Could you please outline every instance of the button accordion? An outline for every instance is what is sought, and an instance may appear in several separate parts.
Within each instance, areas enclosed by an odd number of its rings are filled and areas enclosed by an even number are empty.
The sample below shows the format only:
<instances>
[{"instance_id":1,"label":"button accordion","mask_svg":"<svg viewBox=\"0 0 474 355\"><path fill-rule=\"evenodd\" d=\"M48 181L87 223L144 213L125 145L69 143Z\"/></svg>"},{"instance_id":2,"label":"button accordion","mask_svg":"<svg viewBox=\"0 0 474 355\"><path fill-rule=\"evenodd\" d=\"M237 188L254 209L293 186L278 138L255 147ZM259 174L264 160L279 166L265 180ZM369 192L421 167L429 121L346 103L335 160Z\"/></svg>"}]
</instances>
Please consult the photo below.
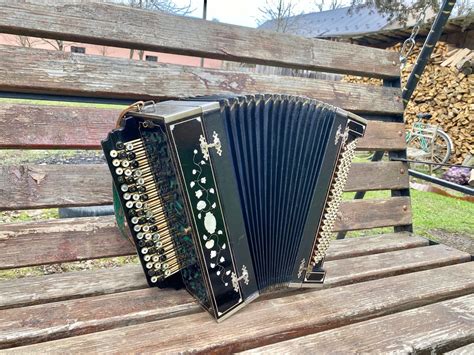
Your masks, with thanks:
<instances>
[{"instance_id":1,"label":"button accordion","mask_svg":"<svg viewBox=\"0 0 474 355\"><path fill-rule=\"evenodd\" d=\"M184 287L219 321L232 314L261 293L284 286L304 287L322 284L325 276L323 265L358 138L364 135L366 122L363 118L327 104L307 98L279 95L203 97L155 103L151 102L135 105L121 115L117 126L101 144L113 177L116 217L119 227L135 245L149 285L161 287Z\"/></svg>"}]
</instances>

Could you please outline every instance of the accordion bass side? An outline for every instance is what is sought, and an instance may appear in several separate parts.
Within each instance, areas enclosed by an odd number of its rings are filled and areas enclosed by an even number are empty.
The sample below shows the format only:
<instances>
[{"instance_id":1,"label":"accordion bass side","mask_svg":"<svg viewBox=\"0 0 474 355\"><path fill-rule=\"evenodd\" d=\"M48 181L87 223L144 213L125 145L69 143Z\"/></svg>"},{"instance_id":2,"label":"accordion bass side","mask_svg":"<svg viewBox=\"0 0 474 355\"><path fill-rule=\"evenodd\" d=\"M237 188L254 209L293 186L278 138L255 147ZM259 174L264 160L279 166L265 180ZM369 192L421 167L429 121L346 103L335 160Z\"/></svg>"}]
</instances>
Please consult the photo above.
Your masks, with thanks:
<instances>
[{"instance_id":1,"label":"accordion bass side","mask_svg":"<svg viewBox=\"0 0 474 355\"><path fill-rule=\"evenodd\" d=\"M223 96L193 98L185 100L148 103L139 109L127 112L118 127L101 143L113 177L117 221L121 230L126 231L135 245L149 285L161 287L184 287L218 320L223 319L264 292L284 286L305 287L323 284L325 274L323 264L358 138L365 133L366 121L356 115L312 99L280 95L257 95L253 96Z\"/></svg>"}]
</instances>

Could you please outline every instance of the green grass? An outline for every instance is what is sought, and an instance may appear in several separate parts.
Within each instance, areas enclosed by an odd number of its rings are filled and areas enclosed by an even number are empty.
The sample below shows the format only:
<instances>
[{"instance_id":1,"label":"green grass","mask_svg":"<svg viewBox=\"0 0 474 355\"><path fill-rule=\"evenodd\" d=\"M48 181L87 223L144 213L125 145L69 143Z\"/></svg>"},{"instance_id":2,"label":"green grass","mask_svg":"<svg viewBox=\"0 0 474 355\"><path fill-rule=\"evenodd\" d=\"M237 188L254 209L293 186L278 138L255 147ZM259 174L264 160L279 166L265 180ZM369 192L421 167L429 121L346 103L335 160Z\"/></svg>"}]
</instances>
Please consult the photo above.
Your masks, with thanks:
<instances>
[{"instance_id":1,"label":"green grass","mask_svg":"<svg viewBox=\"0 0 474 355\"><path fill-rule=\"evenodd\" d=\"M423 192L411 189L410 191L411 195L414 231L418 235L428 237L432 237L431 230L438 229L453 233L460 232L467 234L474 239L474 205L473 203L443 196L428 192ZM391 232L393 228L382 228L365 231L350 232L347 236L355 236ZM376 198L378 199L390 197L390 191L373 191L366 193L365 199L371 199ZM352 199L355 193L344 193L344 199Z\"/></svg>"}]
</instances>

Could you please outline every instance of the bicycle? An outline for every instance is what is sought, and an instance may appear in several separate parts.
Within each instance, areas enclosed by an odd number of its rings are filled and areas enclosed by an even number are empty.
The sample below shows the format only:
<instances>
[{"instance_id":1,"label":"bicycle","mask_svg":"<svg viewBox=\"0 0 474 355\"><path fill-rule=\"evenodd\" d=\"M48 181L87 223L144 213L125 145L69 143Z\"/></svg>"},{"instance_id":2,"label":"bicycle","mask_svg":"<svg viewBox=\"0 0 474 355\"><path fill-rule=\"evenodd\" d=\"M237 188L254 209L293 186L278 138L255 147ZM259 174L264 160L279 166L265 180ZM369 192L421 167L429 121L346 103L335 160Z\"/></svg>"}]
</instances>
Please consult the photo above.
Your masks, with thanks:
<instances>
[{"instance_id":1,"label":"bicycle","mask_svg":"<svg viewBox=\"0 0 474 355\"><path fill-rule=\"evenodd\" d=\"M452 141L449 135L438 126L423 122L424 119L429 119L433 116L428 113L420 113L416 115L417 119L406 132L407 152L408 159L419 161L421 163L425 162L430 163L438 163L443 164L449 161L453 147ZM442 165L430 165L430 171L439 169Z\"/></svg>"}]
</instances>

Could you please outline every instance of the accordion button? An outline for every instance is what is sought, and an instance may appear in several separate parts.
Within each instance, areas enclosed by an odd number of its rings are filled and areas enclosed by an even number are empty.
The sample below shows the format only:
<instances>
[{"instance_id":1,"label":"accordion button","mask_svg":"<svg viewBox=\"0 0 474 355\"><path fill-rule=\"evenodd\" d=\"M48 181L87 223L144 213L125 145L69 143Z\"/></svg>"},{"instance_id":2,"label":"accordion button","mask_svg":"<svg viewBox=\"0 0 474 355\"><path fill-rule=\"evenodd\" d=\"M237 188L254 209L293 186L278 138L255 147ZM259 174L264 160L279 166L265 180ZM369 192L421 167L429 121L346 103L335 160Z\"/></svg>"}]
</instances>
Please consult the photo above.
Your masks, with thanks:
<instances>
[{"instance_id":1,"label":"accordion button","mask_svg":"<svg viewBox=\"0 0 474 355\"><path fill-rule=\"evenodd\" d=\"M139 232L141 230L141 226L139 225L135 225L133 229L134 229L135 232Z\"/></svg>"},{"instance_id":2,"label":"accordion button","mask_svg":"<svg viewBox=\"0 0 474 355\"><path fill-rule=\"evenodd\" d=\"M133 202L131 201L127 201L126 203L126 207L130 209L133 207Z\"/></svg>"},{"instance_id":3,"label":"accordion button","mask_svg":"<svg viewBox=\"0 0 474 355\"><path fill-rule=\"evenodd\" d=\"M133 217L131 220L132 224L137 224L139 220L138 217Z\"/></svg>"},{"instance_id":4,"label":"accordion button","mask_svg":"<svg viewBox=\"0 0 474 355\"><path fill-rule=\"evenodd\" d=\"M143 254L147 254L148 252L148 248L145 247L141 249L141 253Z\"/></svg>"},{"instance_id":5,"label":"accordion button","mask_svg":"<svg viewBox=\"0 0 474 355\"><path fill-rule=\"evenodd\" d=\"M124 146L123 142L119 141L116 142L116 148L119 150L121 150L125 147Z\"/></svg>"},{"instance_id":6,"label":"accordion button","mask_svg":"<svg viewBox=\"0 0 474 355\"><path fill-rule=\"evenodd\" d=\"M139 163L138 161L132 161L130 164L132 168L138 168L140 164Z\"/></svg>"},{"instance_id":7,"label":"accordion button","mask_svg":"<svg viewBox=\"0 0 474 355\"><path fill-rule=\"evenodd\" d=\"M139 233L138 232L136 236L138 240L139 238L139 240L143 238L143 234L144 233L140 232Z\"/></svg>"},{"instance_id":8,"label":"accordion button","mask_svg":"<svg viewBox=\"0 0 474 355\"><path fill-rule=\"evenodd\" d=\"M125 176L131 176L132 175L132 171L130 169L126 169L124 172Z\"/></svg>"},{"instance_id":9,"label":"accordion button","mask_svg":"<svg viewBox=\"0 0 474 355\"><path fill-rule=\"evenodd\" d=\"M171 275L171 271L170 270L166 270L164 273L166 277L167 276Z\"/></svg>"},{"instance_id":10,"label":"accordion button","mask_svg":"<svg viewBox=\"0 0 474 355\"><path fill-rule=\"evenodd\" d=\"M112 165L116 167L120 166L120 160L116 159L115 158L112 162Z\"/></svg>"},{"instance_id":11,"label":"accordion button","mask_svg":"<svg viewBox=\"0 0 474 355\"><path fill-rule=\"evenodd\" d=\"M134 146L133 147L133 143L127 143L125 147L127 151L128 150L133 150Z\"/></svg>"},{"instance_id":12,"label":"accordion button","mask_svg":"<svg viewBox=\"0 0 474 355\"><path fill-rule=\"evenodd\" d=\"M127 192L128 190L128 185L124 184L122 186L121 184L121 188L120 186L122 192Z\"/></svg>"},{"instance_id":13,"label":"accordion button","mask_svg":"<svg viewBox=\"0 0 474 355\"><path fill-rule=\"evenodd\" d=\"M123 173L123 169L121 168L117 168L115 171L117 175L122 175Z\"/></svg>"},{"instance_id":14,"label":"accordion button","mask_svg":"<svg viewBox=\"0 0 474 355\"><path fill-rule=\"evenodd\" d=\"M153 258L149 255L145 255L143 258L145 262L146 261L147 262L151 260Z\"/></svg>"},{"instance_id":15,"label":"accordion button","mask_svg":"<svg viewBox=\"0 0 474 355\"><path fill-rule=\"evenodd\" d=\"M123 196L124 200L128 200L126 201L130 200L131 196L129 193L124 193Z\"/></svg>"},{"instance_id":16,"label":"accordion button","mask_svg":"<svg viewBox=\"0 0 474 355\"><path fill-rule=\"evenodd\" d=\"M153 261L155 262L159 262L159 256L158 255L154 255L152 258ZM155 267L158 267L156 264Z\"/></svg>"},{"instance_id":17,"label":"accordion button","mask_svg":"<svg viewBox=\"0 0 474 355\"><path fill-rule=\"evenodd\" d=\"M146 267L147 269L151 269L153 267L154 263L152 262L148 262L147 264L146 262Z\"/></svg>"},{"instance_id":18,"label":"accordion button","mask_svg":"<svg viewBox=\"0 0 474 355\"><path fill-rule=\"evenodd\" d=\"M122 166L126 168L129 167L130 164L128 160L123 160L121 163Z\"/></svg>"},{"instance_id":19,"label":"accordion button","mask_svg":"<svg viewBox=\"0 0 474 355\"><path fill-rule=\"evenodd\" d=\"M112 158L114 158L118 156L118 152L115 150L111 150L110 153L109 153Z\"/></svg>"},{"instance_id":20,"label":"accordion button","mask_svg":"<svg viewBox=\"0 0 474 355\"><path fill-rule=\"evenodd\" d=\"M128 159L131 160L132 160L136 158L136 154L133 152L129 152L127 155Z\"/></svg>"},{"instance_id":21,"label":"accordion button","mask_svg":"<svg viewBox=\"0 0 474 355\"><path fill-rule=\"evenodd\" d=\"M145 225L146 226L142 226L144 227L142 228L144 232L148 232L149 230L149 226Z\"/></svg>"},{"instance_id":22,"label":"accordion button","mask_svg":"<svg viewBox=\"0 0 474 355\"><path fill-rule=\"evenodd\" d=\"M154 277L151 277L150 281L152 282L150 283L155 283L159 280L158 279L156 276L152 276Z\"/></svg>"}]
</instances>

